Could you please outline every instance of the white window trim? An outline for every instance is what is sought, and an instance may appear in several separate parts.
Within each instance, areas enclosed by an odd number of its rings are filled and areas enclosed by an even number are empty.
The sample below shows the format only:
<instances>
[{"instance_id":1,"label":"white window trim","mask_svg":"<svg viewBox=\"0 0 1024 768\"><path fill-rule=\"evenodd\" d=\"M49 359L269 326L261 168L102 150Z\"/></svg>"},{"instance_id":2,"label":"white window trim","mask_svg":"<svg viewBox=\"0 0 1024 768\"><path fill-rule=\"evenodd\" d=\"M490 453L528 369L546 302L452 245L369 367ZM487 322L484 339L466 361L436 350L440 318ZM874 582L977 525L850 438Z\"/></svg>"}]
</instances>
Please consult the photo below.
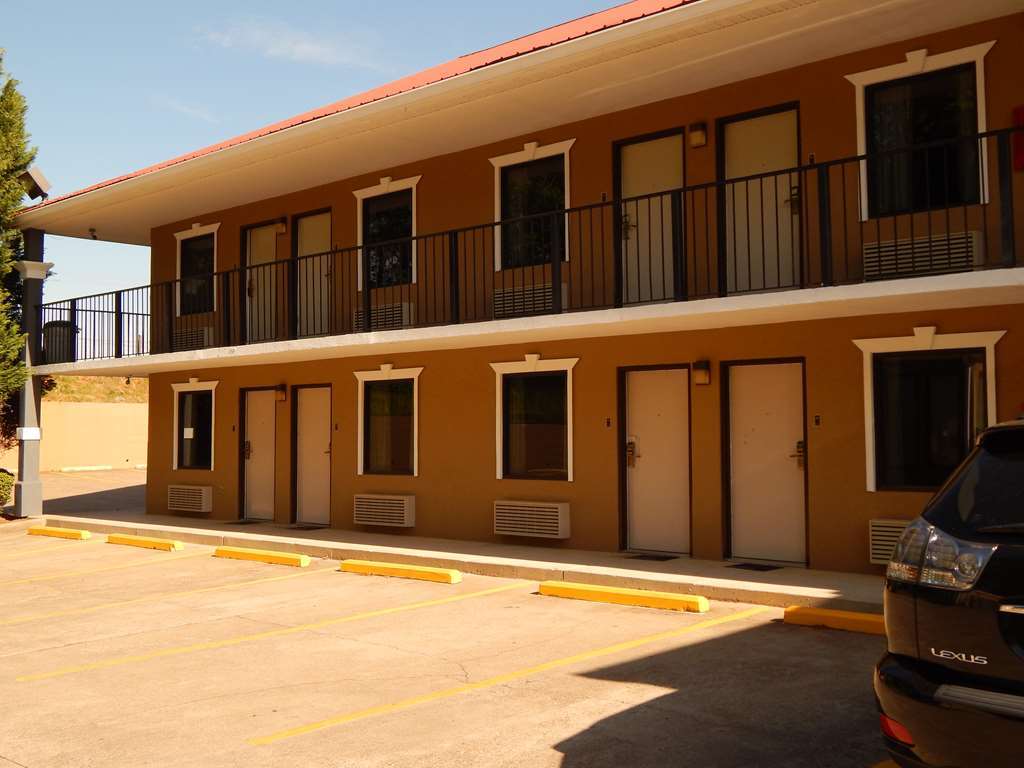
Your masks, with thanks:
<instances>
[{"instance_id":1,"label":"white window trim","mask_svg":"<svg viewBox=\"0 0 1024 768\"><path fill-rule=\"evenodd\" d=\"M539 354L526 354L524 361L493 363L489 364L496 374L495 408L496 418L496 479L504 479L503 452L503 376L507 374L565 371L567 375L566 379L567 395L566 405L567 453L567 481L573 482L573 368L580 358L541 359Z\"/></svg>"},{"instance_id":2,"label":"white window trim","mask_svg":"<svg viewBox=\"0 0 1024 768\"><path fill-rule=\"evenodd\" d=\"M181 241L197 237L212 234L214 247L213 254L213 274L217 271L218 230L220 226L220 222L207 225L193 224L190 229L173 233L176 240L176 277L177 281L175 295L175 316L180 318L181 290ZM213 293L213 311L217 312L217 293L215 285Z\"/></svg>"},{"instance_id":3,"label":"white window trim","mask_svg":"<svg viewBox=\"0 0 1024 768\"><path fill-rule=\"evenodd\" d=\"M191 377L187 383L172 383L173 397L173 421L172 470L178 470L179 445L178 441L179 427L179 394L183 392L208 391L214 393L211 400L211 460L209 470L189 468L185 471L213 471L215 465L216 411L216 398L215 391L220 381L211 381L201 382Z\"/></svg>"},{"instance_id":4,"label":"white window trim","mask_svg":"<svg viewBox=\"0 0 1024 768\"><path fill-rule=\"evenodd\" d=\"M363 202L367 199L399 191L412 190L412 220L411 235L413 239L411 251L412 284L417 283L417 262L418 244L415 238L417 234L417 185L423 175L418 175L396 180L389 177L382 177L377 185L352 191L357 201L357 225L356 229L357 241L357 288L362 291L362 257L363 235Z\"/></svg>"},{"instance_id":5,"label":"white window trim","mask_svg":"<svg viewBox=\"0 0 1024 768\"><path fill-rule=\"evenodd\" d=\"M972 46L929 56L927 48L906 52L904 62L846 75L855 88L857 131L857 154L863 156L867 151L867 137L865 91L866 86L970 63L975 64L976 86L977 124L979 133L986 131L986 97L984 73L984 57L997 42L994 40ZM982 204L989 203L988 179L987 144L982 140L979 174L980 180L980 199ZM861 159L860 164L861 188L861 221L868 221L867 162Z\"/></svg>"},{"instance_id":6,"label":"white window trim","mask_svg":"<svg viewBox=\"0 0 1024 768\"><path fill-rule=\"evenodd\" d=\"M357 475L364 475L364 448L365 440L364 395L365 383L370 381L403 380L411 379L413 383L413 477L418 477L418 417L419 413L418 396L418 379L424 367L404 368L395 369L391 364L382 364L378 370L356 371L354 375L358 381L357 414L356 420L357 428Z\"/></svg>"},{"instance_id":7,"label":"white window trim","mask_svg":"<svg viewBox=\"0 0 1024 768\"><path fill-rule=\"evenodd\" d=\"M983 348L985 352L986 406L988 426L997 423L996 372L995 346L1005 334L1005 330L999 331L938 334L934 326L914 327L912 336L864 339L852 341L863 353L864 422L866 455L866 491L876 492L876 448L875 433L873 355L883 353L939 350L976 349Z\"/></svg>"},{"instance_id":8,"label":"white window trim","mask_svg":"<svg viewBox=\"0 0 1024 768\"><path fill-rule=\"evenodd\" d=\"M564 209L570 208L570 151L577 138L572 138L552 144L541 145L537 142L525 143L522 150L488 159L494 167L494 220L496 224L501 221L501 171L505 167L561 154L564 158ZM495 271L501 271L501 241L500 224L494 227L494 247ZM570 250L568 236L569 222L566 216L565 229L565 260L568 261Z\"/></svg>"}]
</instances>

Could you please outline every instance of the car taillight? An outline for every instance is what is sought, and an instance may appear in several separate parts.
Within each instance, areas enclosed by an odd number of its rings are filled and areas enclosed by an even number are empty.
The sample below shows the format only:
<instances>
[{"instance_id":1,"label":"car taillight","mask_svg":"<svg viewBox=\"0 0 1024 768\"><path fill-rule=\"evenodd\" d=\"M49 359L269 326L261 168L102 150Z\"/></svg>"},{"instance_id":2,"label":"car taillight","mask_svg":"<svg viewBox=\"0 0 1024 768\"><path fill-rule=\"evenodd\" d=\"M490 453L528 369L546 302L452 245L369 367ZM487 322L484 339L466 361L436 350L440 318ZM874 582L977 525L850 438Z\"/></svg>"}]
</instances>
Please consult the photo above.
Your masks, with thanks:
<instances>
[{"instance_id":1,"label":"car taillight","mask_svg":"<svg viewBox=\"0 0 1024 768\"><path fill-rule=\"evenodd\" d=\"M919 517L909 524L896 547L886 573L888 578L897 581L920 584L960 591L967 590L974 585L997 546L964 541L953 537Z\"/></svg>"}]
</instances>

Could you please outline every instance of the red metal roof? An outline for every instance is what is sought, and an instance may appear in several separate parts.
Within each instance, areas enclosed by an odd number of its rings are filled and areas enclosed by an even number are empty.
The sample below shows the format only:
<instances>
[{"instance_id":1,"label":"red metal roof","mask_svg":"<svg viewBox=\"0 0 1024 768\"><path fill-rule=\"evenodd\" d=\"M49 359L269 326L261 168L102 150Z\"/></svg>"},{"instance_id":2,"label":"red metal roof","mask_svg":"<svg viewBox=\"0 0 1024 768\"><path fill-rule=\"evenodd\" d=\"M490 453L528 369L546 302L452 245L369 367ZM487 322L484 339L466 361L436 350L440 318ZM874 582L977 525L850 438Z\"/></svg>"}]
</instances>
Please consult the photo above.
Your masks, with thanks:
<instances>
[{"instance_id":1,"label":"red metal roof","mask_svg":"<svg viewBox=\"0 0 1024 768\"><path fill-rule=\"evenodd\" d=\"M489 48L468 54L359 94L229 139L43 202L24 211L33 210L158 171L312 121L346 111L366 104L411 91L529 53L698 1L694 0L631 0L620 5L538 31Z\"/></svg>"}]
</instances>

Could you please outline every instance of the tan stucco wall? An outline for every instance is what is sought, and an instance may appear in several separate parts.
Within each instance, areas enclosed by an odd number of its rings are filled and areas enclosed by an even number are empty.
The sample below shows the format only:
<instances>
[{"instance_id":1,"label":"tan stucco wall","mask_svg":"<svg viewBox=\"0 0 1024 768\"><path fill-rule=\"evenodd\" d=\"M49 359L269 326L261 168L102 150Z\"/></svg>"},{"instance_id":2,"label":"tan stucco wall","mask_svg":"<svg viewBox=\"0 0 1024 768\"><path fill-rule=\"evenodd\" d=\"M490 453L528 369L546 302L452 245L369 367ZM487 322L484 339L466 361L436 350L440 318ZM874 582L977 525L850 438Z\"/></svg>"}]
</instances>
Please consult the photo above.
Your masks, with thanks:
<instances>
[{"instance_id":1,"label":"tan stucco wall","mask_svg":"<svg viewBox=\"0 0 1024 768\"><path fill-rule=\"evenodd\" d=\"M238 516L239 387L328 383L333 386L332 526L351 529L353 492L414 492L417 500L416 535L491 540L491 501L500 498L564 500L572 503L572 536L564 546L614 551L619 543L617 367L712 360L712 385L691 387L693 556L718 559L724 550L721 454L721 361L798 357L806 360L808 432L809 556L811 567L867 572L867 520L877 517L910 517L919 512L928 495L914 492L865 492L862 356L852 339L911 335L913 327L935 325L940 333L1008 330L997 348L998 418L1007 419L1024 413L1024 313L1018 305L980 309L940 311L617 338L570 340L467 350L414 353L326 361L163 374L151 378L148 508L153 514L165 511L168 482L214 485L215 517L226 520ZM522 360L525 353L539 353L545 358L580 357L574 371L574 482L503 480L495 479L495 376L489 362ZM377 369L384 362L400 367L425 367L420 377L419 477L356 476L356 370ZM171 471L172 433L172 383L189 379L216 380L215 471ZM291 520L291 401L277 404L276 520L284 524Z\"/></svg>"},{"instance_id":2,"label":"tan stucco wall","mask_svg":"<svg viewBox=\"0 0 1024 768\"><path fill-rule=\"evenodd\" d=\"M144 403L114 403L56 402L43 400L41 420L43 438L41 442L41 471L58 471L64 468L90 466L110 466L114 468L131 468L146 463L148 405ZM0 467L16 471L18 459L17 448L0 454Z\"/></svg>"},{"instance_id":3,"label":"tan stucco wall","mask_svg":"<svg viewBox=\"0 0 1024 768\"><path fill-rule=\"evenodd\" d=\"M417 233L424 234L491 222L494 215L494 170L488 158L521 150L527 140L547 144L575 137L570 164L571 205L578 206L613 198L613 141L704 121L708 126L708 145L686 151L685 173L688 186L716 179L716 119L789 102L799 102L801 159L831 160L857 155L854 87L844 75L905 61L906 52L923 48L934 54L992 40L998 41L985 58L987 123L990 130L1012 125L1012 108L1022 102L1019 85L1019 55L1024 46L1024 13L818 62L710 90L574 123L545 129L476 148L351 178L340 168L338 182L228 210L212 211L152 230L152 283L175 278L176 246L174 234L196 223L221 223L217 236L217 270L226 270L239 265L241 227L314 210L331 209L333 243L340 248L356 244L356 190L378 184L380 177L403 178L422 174L417 190ZM278 259L290 257L291 229L278 237ZM1016 194L1024 196L1024 176L1016 174Z\"/></svg>"}]
</instances>

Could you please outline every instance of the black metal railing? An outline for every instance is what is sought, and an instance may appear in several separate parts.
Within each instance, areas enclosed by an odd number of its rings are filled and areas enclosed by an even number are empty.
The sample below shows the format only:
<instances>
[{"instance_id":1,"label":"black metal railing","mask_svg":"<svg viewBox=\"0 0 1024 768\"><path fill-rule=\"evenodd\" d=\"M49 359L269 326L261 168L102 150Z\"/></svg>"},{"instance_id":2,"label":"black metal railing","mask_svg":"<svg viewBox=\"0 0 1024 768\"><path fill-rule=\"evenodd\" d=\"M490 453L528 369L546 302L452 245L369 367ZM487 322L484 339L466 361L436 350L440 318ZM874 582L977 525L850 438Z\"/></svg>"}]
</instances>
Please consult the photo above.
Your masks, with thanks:
<instances>
[{"instance_id":1,"label":"black metal railing","mask_svg":"<svg viewBox=\"0 0 1024 768\"><path fill-rule=\"evenodd\" d=\"M1006 129L958 139L829 161L413 237L346 248L104 294L43 304L40 359L47 363L141 355L312 337L507 319L525 316L796 289L1019 265L1017 232L1023 224L1024 174L1014 172L1013 140L1023 129Z\"/></svg>"}]
</instances>

